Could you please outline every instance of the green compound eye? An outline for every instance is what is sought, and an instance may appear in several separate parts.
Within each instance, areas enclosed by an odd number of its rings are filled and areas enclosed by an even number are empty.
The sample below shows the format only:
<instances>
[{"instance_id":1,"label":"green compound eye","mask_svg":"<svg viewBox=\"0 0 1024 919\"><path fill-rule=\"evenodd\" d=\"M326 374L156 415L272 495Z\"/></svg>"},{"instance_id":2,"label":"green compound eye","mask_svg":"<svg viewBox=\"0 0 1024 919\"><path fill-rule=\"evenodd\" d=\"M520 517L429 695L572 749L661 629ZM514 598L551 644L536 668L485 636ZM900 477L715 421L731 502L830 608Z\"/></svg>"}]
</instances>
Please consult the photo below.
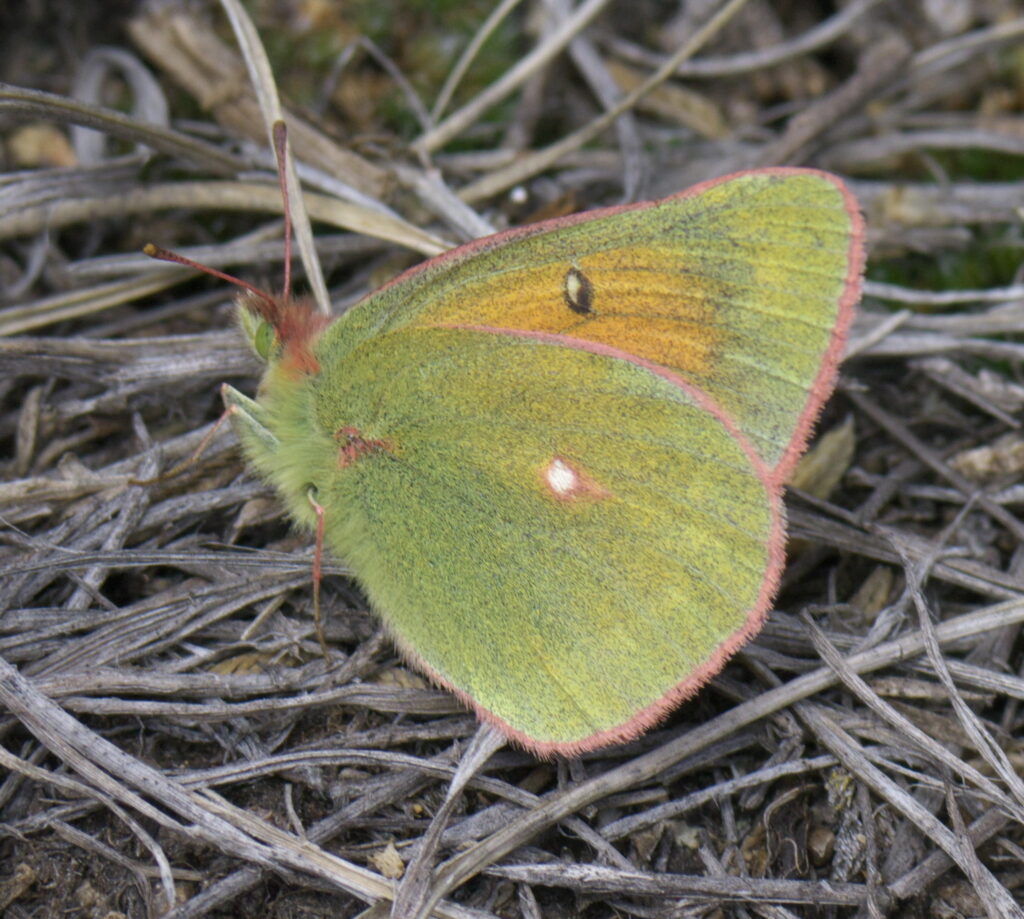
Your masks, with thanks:
<instances>
[{"instance_id":1,"label":"green compound eye","mask_svg":"<svg viewBox=\"0 0 1024 919\"><path fill-rule=\"evenodd\" d=\"M237 319L244 336L254 353L264 362L269 362L276 354L280 343L274 326L260 315L258 311L246 303L243 295L240 299Z\"/></svg>"},{"instance_id":2,"label":"green compound eye","mask_svg":"<svg viewBox=\"0 0 1024 919\"><path fill-rule=\"evenodd\" d=\"M269 360L275 349L277 342L277 338L275 330L271 324L265 321L260 321L254 332L252 340L254 349L259 357L264 360Z\"/></svg>"}]
</instances>

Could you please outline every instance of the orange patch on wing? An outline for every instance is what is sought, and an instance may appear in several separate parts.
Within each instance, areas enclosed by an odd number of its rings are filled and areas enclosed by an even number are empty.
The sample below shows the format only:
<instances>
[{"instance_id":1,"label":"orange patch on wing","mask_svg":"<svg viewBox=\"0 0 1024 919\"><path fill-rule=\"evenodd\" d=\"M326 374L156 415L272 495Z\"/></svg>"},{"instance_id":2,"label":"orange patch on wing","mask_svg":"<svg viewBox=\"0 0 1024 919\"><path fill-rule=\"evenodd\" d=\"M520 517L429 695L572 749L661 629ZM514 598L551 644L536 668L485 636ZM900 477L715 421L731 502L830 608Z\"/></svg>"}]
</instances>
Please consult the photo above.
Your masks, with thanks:
<instances>
[{"instance_id":1,"label":"orange patch on wing","mask_svg":"<svg viewBox=\"0 0 1024 919\"><path fill-rule=\"evenodd\" d=\"M728 344L721 312L728 308L728 296L719 282L688 274L686 255L657 248L630 247L498 274L462 283L455 290L441 292L435 305L422 313L416 324L468 325L557 334L607 345L687 375L706 375L714 368L717 353ZM573 308L578 299L586 309Z\"/></svg>"},{"instance_id":2,"label":"orange patch on wing","mask_svg":"<svg viewBox=\"0 0 1024 919\"><path fill-rule=\"evenodd\" d=\"M715 364L718 339L717 330L711 329L699 320L667 319L647 319L641 328L627 316L600 316L589 322L583 335L573 332L572 336L612 347L643 359L680 372L684 378L690 375L707 375Z\"/></svg>"}]
</instances>

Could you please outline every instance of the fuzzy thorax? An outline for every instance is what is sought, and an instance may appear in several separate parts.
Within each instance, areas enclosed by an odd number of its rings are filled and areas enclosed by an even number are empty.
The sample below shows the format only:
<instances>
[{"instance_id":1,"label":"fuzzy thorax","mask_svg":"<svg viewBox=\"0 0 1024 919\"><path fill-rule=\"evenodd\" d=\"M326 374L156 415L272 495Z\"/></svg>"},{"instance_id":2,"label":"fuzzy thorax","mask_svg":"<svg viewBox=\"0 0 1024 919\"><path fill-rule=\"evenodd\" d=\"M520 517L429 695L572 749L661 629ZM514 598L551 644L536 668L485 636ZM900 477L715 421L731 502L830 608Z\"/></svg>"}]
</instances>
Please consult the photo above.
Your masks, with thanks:
<instances>
[{"instance_id":1,"label":"fuzzy thorax","mask_svg":"<svg viewBox=\"0 0 1024 919\"><path fill-rule=\"evenodd\" d=\"M315 525L315 516L309 502L309 492L321 478L323 464L328 463L337 451L336 445L315 423L315 392L320 366L316 353L316 344L328 321L305 301L288 300L246 291L238 299L240 327L253 350L267 363L257 402L228 387L223 388L224 399L232 414L232 422L248 460L264 480L274 486L285 501L291 517L310 529Z\"/></svg>"}]
</instances>

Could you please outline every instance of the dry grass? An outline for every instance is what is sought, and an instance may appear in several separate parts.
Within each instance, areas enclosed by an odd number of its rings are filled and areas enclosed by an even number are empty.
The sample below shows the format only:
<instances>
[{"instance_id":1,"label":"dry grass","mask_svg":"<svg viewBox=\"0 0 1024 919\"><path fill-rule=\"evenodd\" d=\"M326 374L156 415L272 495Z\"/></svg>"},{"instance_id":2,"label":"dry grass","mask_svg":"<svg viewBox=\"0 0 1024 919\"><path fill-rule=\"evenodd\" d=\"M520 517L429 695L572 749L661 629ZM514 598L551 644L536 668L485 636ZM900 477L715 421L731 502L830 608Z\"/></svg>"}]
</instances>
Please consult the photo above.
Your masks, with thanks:
<instances>
[{"instance_id":1,"label":"dry grass","mask_svg":"<svg viewBox=\"0 0 1024 919\"><path fill-rule=\"evenodd\" d=\"M644 739L567 762L540 763L481 732L453 700L405 671L338 563L324 583L330 668L320 656L310 620L310 541L293 533L269 491L247 474L227 433L175 477L137 484L189 457L219 414L215 385L227 379L251 392L257 367L230 326L229 291L132 254L150 238L257 281L280 278L280 208L260 115L274 107L266 81L254 92L217 9L108 7L105 19L43 0L0 15L3 80L0 108L6 172L1 178L0 425L5 446L0 489L0 705L4 706L0 752L0 907L9 916L349 916L401 897L400 915L477 916L1018 916L1024 885L1023 713L1024 523L1021 519L1024 287L1013 285L1024 193L1024 7L1012 0L816 3L629 3L533 4L512 14L439 114L440 76L411 74L431 95L421 105L403 76L416 66L416 30L399 16L390 48L361 43L343 5L279 4L263 32L295 43L287 88L321 109L288 114L332 303L339 309L421 253L541 214L664 194L725 171L771 164L817 164L850 177L870 224L870 284L815 464L790 500L790 563L776 612L762 635L704 692ZM300 11L319 16L318 33L353 42L329 81L306 58ZM98 126L114 143L72 133L70 122ZM473 84L479 68L505 56L501 74ZM436 7L439 37L456 7Z\"/></svg>"}]
</instances>

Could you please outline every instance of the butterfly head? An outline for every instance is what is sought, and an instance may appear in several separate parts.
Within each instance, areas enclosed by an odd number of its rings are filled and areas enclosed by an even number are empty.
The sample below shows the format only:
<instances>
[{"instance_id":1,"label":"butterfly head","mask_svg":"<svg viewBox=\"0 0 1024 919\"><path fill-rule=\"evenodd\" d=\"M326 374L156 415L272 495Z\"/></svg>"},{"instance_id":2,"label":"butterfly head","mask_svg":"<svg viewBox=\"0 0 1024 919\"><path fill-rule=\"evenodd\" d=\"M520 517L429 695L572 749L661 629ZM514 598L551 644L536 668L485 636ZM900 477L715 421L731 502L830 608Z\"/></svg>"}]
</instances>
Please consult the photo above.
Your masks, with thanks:
<instances>
[{"instance_id":1,"label":"butterfly head","mask_svg":"<svg viewBox=\"0 0 1024 919\"><path fill-rule=\"evenodd\" d=\"M290 375L315 374L321 369L314 353L316 342L329 320L315 310L309 301L283 296L278 297L253 289L245 289L237 300L239 323L245 337L253 351L262 361Z\"/></svg>"}]
</instances>

